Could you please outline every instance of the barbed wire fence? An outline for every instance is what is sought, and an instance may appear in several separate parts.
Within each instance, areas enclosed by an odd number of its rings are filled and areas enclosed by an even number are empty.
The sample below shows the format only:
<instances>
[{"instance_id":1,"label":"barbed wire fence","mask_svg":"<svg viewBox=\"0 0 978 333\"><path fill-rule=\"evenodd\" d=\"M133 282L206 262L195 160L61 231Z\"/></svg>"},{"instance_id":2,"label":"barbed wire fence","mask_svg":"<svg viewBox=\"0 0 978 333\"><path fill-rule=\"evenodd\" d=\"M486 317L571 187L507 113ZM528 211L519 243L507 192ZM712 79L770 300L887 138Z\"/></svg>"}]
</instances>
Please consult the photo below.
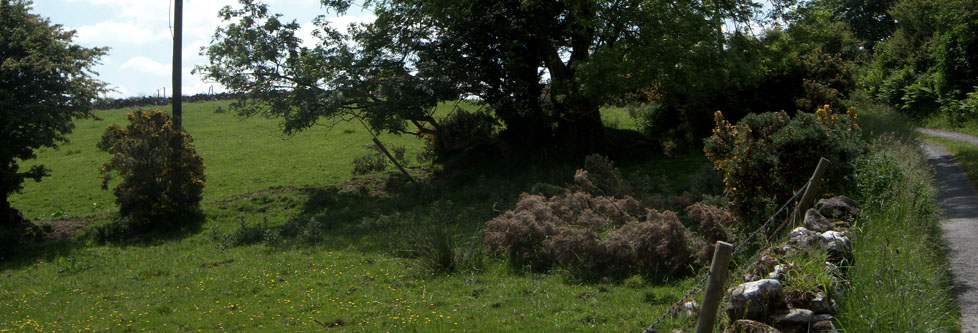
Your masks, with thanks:
<instances>
[{"instance_id":1,"label":"barbed wire fence","mask_svg":"<svg viewBox=\"0 0 978 333\"><path fill-rule=\"evenodd\" d=\"M812 184L815 179L813 177L789 199L771 216L758 228L736 246L731 255L732 258L737 256L743 250L746 245L751 243L759 234L766 234L767 230L778 217L785 212L789 206L800 198ZM700 291L703 285L709 278L714 273L708 270L698 282L695 286L688 290L683 297L668 309L652 324L644 330L644 333L652 333L656 332L656 326L675 312L694 294Z\"/></svg>"}]
</instances>

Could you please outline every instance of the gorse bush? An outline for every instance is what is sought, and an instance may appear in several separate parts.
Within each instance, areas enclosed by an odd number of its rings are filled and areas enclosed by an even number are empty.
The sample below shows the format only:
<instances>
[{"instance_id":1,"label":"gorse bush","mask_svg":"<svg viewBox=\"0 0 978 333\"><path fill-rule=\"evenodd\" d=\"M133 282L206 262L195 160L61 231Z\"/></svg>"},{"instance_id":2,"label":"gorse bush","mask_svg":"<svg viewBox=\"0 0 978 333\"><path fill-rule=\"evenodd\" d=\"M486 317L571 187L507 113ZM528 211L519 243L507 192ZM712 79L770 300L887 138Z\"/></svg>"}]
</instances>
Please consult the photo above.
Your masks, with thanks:
<instances>
[{"instance_id":1,"label":"gorse bush","mask_svg":"<svg viewBox=\"0 0 978 333\"><path fill-rule=\"evenodd\" d=\"M186 132L175 127L167 114L159 110L148 112L138 110L128 115L129 125L123 128L115 124L109 125L97 145L99 149L111 154L111 158L101 169L103 190L107 190L112 179L112 174L117 173L122 180L112 188L124 223L135 231L172 226L187 220L198 211L205 180L203 159L195 152L192 137Z\"/></svg>"},{"instance_id":2,"label":"gorse bush","mask_svg":"<svg viewBox=\"0 0 978 333\"><path fill-rule=\"evenodd\" d=\"M866 144L863 140L856 122L857 117L854 107L842 114L836 112L827 105L820 108L814 113L800 113L791 118L784 112L753 114L748 115L735 125L725 120L719 111L715 113L716 126L711 137L706 139L704 150L708 158L713 162L715 169L723 174L726 195L731 199L734 212L745 221L756 221L764 211L766 206L782 202L791 196L794 190L804 185L822 156L832 163L825 177L825 189L838 189L852 173L851 162L866 151Z\"/></svg>"},{"instance_id":3,"label":"gorse bush","mask_svg":"<svg viewBox=\"0 0 978 333\"><path fill-rule=\"evenodd\" d=\"M489 221L483 233L485 243L493 253L506 255L513 266L530 268L537 271L545 270L558 263L576 276L586 279L606 277L619 277L636 272L646 274L670 274L685 268L692 258L687 231L674 212L667 211L645 210L634 198L626 197L620 199L604 196L593 196L584 192L570 192L550 198L524 193L515 208Z\"/></svg>"}]
</instances>

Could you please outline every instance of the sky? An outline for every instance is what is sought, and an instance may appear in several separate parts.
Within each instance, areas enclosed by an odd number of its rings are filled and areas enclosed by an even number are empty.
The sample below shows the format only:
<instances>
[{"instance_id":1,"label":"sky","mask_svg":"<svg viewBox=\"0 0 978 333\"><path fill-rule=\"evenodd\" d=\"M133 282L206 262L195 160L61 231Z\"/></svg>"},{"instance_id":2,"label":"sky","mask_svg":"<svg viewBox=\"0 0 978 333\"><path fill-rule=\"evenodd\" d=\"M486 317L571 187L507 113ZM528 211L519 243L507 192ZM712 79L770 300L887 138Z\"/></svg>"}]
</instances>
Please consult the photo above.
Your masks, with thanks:
<instances>
[{"instance_id":1,"label":"sky","mask_svg":"<svg viewBox=\"0 0 978 333\"><path fill-rule=\"evenodd\" d=\"M107 97L120 98L138 96L156 96L166 91L167 97L172 91L171 75L172 67L172 0L34 0L33 13L50 19L52 23L60 24L77 32L74 43L88 47L110 47L108 54L101 59L102 64L94 68L100 80L108 83L113 90ZM205 81L200 75L192 75L191 71L197 65L207 64L207 58L199 54L201 48L208 45L221 21L217 14L220 9L228 5L237 6L237 0L184 0L183 67L183 95L225 91L219 84ZM307 44L314 42L311 32L316 28L312 21L317 15L328 14L318 0L265 0L271 12L282 13L285 20L295 20L302 25L301 35ZM369 22L375 18L372 14L354 6L345 16L339 17L331 11L327 16L334 28L344 28L352 22Z\"/></svg>"}]
</instances>

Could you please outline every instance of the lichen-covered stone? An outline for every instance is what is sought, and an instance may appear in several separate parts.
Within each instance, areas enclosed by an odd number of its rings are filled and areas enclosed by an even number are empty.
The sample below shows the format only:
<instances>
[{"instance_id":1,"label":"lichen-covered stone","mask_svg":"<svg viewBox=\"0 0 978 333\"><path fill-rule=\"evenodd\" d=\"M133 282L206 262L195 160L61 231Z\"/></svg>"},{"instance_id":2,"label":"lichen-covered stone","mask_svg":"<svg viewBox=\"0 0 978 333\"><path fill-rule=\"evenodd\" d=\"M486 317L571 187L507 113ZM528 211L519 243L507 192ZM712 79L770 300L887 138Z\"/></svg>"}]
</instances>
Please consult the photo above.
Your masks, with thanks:
<instances>
[{"instance_id":1,"label":"lichen-covered stone","mask_svg":"<svg viewBox=\"0 0 978 333\"><path fill-rule=\"evenodd\" d=\"M860 206L853 200L844 196L835 196L837 197L819 200L814 207L824 216L830 219L851 221L858 217L861 213Z\"/></svg>"},{"instance_id":2,"label":"lichen-covered stone","mask_svg":"<svg viewBox=\"0 0 978 333\"><path fill-rule=\"evenodd\" d=\"M824 240L819 233L808 229L805 227L797 227L790 232L788 239L788 245L800 249L810 247L820 246Z\"/></svg>"},{"instance_id":3,"label":"lichen-covered stone","mask_svg":"<svg viewBox=\"0 0 978 333\"><path fill-rule=\"evenodd\" d=\"M838 332L834 326L831 320L823 320L819 321L816 321L812 323L810 331L812 332L829 333L834 333Z\"/></svg>"},{"instance_id":4,"label":"lichen-covered stone","mask_svg":"<svg viewBox=\"0 0 978 333\"><path fill-rule=\"evenodd\" d=\"M840 264L845 263L844 267L852 265L853 254L849 237L845 233L836 231L826 231L819 236L824 240L823 247L829 255L829 260L836 264Z\"/></svg>"},{"instance_id":5,"label":"lichen-covered stone","mask_svg":"<svg viewBox=\"0 0 978 333\"><path fill-rule=\"evenodd\" d=\"M804 225L806 228L819 233L831 230L833 226L830 220L821 214L818 210L814 209L809 209L806 213L804 219Z\"/></svg>"},{"instance_id":6,"label":"lichen-covered stone","mask_svg":"<svg viewBox=\"0 0 978 333\"><path fill-rule=\"evenodd\" d=\"M818 292L814 298L809 302L808 307L810 309L815 313L821 315L825 314L829 315L834 314L837 308L837 303L824 292Z\"/></svg>"},{"instance_id":7,"label":"lichen-covered stone","mask_svg":"<svg viewBox=\"0 0 978 333\"><path fill-rule=\"evenodd\" d=\"M784 292L782 284L778 280L770 279L763 279L758 281L743 283L731 290L728 297L728 305L725 310L729 317L734 320L739 319L743 319L762 320L766 319L771 315L785 308Z\"/></svg>"},{"instance_id":8,"label":"lichen-covered stone","mask_svg":"<svg viewBox=\"0 0 978 333\"><path fill-rule=\"evenodd\" d=\"M813 320L815 315L813 311L806 309L790 309L788 312L774 316L771 320L775 326L789 326L806 325Z\"/></svg>"}]
</instances>

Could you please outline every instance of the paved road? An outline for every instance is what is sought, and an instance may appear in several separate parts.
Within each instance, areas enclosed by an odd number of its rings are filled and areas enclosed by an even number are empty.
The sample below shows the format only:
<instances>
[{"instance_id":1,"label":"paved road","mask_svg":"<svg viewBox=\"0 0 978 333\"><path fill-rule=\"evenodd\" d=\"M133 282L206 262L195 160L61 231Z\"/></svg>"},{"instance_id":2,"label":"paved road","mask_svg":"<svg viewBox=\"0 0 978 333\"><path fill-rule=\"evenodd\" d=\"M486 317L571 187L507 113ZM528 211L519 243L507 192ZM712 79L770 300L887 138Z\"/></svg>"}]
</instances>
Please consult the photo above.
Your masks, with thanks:
<instances>
[{"instance_id":1,"label":"paved road","mask_svg":"<svg viewBox=\"0 0 978 333\"><path fill-rule=\"evenodd\" d=\"M978 196L968 181L964 172L953 156L943 145L924 143L923 147L930 164L934 167L939 189L939 199L944 209L945 217L941 225L945 239L949 247L949 259L953 288L961 312L963 332L978 332ZM920 133L968 142L978 145L978 137L965 134L927 129L917 129Z\"/></svg>"}]
</instances>

